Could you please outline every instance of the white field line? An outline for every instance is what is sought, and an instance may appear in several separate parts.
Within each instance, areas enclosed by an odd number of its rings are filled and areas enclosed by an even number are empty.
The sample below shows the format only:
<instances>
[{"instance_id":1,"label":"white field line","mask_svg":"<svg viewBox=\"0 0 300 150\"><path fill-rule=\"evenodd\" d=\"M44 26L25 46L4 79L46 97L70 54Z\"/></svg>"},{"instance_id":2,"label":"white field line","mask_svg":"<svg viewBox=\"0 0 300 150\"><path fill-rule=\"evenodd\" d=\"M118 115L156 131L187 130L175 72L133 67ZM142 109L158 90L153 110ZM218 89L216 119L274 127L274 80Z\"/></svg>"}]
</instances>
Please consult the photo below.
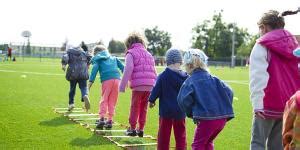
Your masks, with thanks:
<instances>
[{"instance_id":1,"label":"white field line","mask_svg":"<svg viewBox=\"0 0 300 150\"><path fill-rule=\"evenodd\" d=\"M9 70L4 70L0 69L0 72L4 72L15 73L32 74L37 75L42 75L57 76L63 76L66 74L60 74L50 73L34 72L21 71ZM249 82L245 80L224 80L225 82L230 83L245 85L249 85Z\"/></svg>"},{"instance_id":2,"label":"white field line","mask_svg":"<svg viewBox=\"0 0 300 150\"><path fill-rule=\"evenodd\" d=\"M57 67L61 66L61 64L57 64L53 63L55 64L34 64L34 66L57 66ZM0 66L20 66L29 65L33 65L31 64L0 64Z\"/></svg>"},{"instance_id":3,"label":"white field line","mask_svg":"<svg viewBox=\"0 0 300 150\"><path fill-rule=\"evenodd\" d=\"M232 83L244 85L249 85L249 82L245 80L223 80L228 83Z\"/></svg>"},{"instance_id":4,"label":"white field line","mask_svg":"<svg viewBox=\"0 0 300 150\"><path fill-rule=\"evenodd\" d=\"M31 74L38 75L42 75L57 76L63 76L66 74L62 74L48 73L34 72L21 71L9 70L4 70L0 69L0 72L3 72L16 73Z\"/></svg>"}]
</instances>

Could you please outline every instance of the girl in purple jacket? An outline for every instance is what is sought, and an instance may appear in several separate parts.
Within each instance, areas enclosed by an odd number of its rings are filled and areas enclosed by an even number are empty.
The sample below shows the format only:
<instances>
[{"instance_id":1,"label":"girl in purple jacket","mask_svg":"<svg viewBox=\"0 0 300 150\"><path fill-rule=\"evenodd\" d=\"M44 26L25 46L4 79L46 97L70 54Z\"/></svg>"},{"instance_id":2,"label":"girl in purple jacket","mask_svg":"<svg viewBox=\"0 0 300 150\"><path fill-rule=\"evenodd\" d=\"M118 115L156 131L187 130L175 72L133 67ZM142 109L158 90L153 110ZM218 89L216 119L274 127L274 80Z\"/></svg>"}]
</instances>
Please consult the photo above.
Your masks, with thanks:
<instances>
[{"instance_id":1,"label":"girl in purple jacket","mask_svg":"<svg viewBox=\"0 0 300 150\"><path fill-rule=\"evenodd\" d=\"M127 48L126 56L125 61L125 67L123 77L121 81L120 88L120 92L125 92L125 88L129 80L130 83L130 87L132 90L131 104L129 120L130 127L125 134L129 136L134 136L138 135L139 137L143 137L144 132L144 128L146 121L148 98L153 87L156 79L156 75L155 64L153 56L146 50L145 41L143 37L138 33L133 33L125 40L125 44ZM139 125L137 129L136 125L138 120Z\"/></svg>"},{"instance_id":2,"label":"girl in purple jacket","mask_svg":"<svg viewBox=\"0 0 300 150\"><path fill-rule=\"evenodd\" d=\"M300 73L299 66L300 62L298 58L293 55L293 51L297 48L298 44L295 37L288 31L284 29L285 23L283 16L295 14L300 10L294 12L292 11L287 11L281 14L273 9L263 14L262 18L259 20L258 25L261 36L257 41L252 50L250 57L250 98L252 103L254 115L253 116L252 133L250 149L253 150L263 150L268 149L275 150L283 149L282 142L282 121L283 113L286 102L300 87Z\"/></svg>"}]
</instances>

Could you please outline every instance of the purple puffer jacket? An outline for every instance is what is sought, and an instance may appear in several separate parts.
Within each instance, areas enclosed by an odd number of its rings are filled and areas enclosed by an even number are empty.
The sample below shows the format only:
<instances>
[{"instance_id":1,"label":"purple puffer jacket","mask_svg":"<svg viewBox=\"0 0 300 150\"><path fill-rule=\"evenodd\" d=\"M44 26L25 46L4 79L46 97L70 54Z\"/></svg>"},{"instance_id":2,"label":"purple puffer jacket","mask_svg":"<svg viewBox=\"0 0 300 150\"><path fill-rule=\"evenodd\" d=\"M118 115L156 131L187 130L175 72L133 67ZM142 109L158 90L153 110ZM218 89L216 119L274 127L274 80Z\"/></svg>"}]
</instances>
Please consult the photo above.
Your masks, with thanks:
<instances>
[{"instance_id":1,"label":"purple puffer jacket","mask_svg":"<svg viewBox=\"0 0 300 150\"><path fill-rule=\"evenodd\" d=\"M134 66L132 74L130 80L130 87L132 88L140 86L154 86L155 81L156 79L155 64L153 56L147 51L143 45L139 43L136 43L131 46L131 48L126 52L132 55L133 59Z\"/></svg>"}]
</instances>

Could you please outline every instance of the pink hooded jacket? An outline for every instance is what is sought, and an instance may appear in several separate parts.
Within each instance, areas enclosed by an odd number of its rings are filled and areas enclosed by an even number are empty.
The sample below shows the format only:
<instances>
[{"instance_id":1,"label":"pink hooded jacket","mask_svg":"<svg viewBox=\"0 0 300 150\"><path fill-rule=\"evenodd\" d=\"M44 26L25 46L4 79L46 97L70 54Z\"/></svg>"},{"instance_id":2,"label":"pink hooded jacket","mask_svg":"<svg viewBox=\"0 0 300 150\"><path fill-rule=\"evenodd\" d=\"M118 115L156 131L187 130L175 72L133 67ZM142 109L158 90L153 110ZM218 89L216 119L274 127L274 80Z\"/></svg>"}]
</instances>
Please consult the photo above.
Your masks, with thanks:
<instances>
[{"instance_id":1,"label":"pink hooded jacket","mask_svg":"<svg viewBox=\"0 0 300 150\"><path fill-rule=\"evenodd\" d=\"M267 72L269 76L266 87L264 88L263 107L262 111L265 116L271 118L282 118L282 117L286 102L300 87L300 69L299 71L300 64L300 60L293 55L293 51L298 45L296 39L291 33L286 30L282 29L278 29L267 33L259 39L258 38L257 43L261 45L267 49L267 60L268 64L267 68Z\"/></svg>"}]
</instances>

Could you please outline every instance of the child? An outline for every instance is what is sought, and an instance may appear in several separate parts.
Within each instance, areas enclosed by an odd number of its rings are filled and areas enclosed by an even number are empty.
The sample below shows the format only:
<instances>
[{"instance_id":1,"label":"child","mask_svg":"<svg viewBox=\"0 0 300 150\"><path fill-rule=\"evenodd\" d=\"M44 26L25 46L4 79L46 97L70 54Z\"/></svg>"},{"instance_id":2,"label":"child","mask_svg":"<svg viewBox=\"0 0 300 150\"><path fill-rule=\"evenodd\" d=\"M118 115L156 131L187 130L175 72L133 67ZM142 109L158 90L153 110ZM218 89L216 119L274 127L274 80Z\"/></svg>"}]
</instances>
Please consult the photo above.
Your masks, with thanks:
<instances>
[{"instance_id":1,"label":"child","mask_svg":"<svg viewBox=\"0 0 300 150\"><path fill-rule=\"evenodd\" d=\"M286 11L281 14L275 10L270 10L262 16L258 23L258 25L261 36L256 42L252 50L250 57L250 66L249 70L250 78L250 98L252 103L254 115L253 114L252 133L250 149L255 150L276 149L283 149L281 130L282 132L282 118L286 101L300 88L300 79L298 66L299 60L293 54L293 52L298 46L296 39L290 32L284 29L285 24L283 16L296 13L298 12Z\"/></svg>"},{"instance_id":2,"label":"child","mask_svg":"<svg viewBox=\"0 0 300 150\"><path fill-rule=\"evenodd\" d=\"M177 100L177 96L181 86L188 76L187 74L179 69L182 63L182 59L181 52L176 49L171 49L166 52L166 59L167 67L158 77L155 85L153 89L149 98L149 104L150 108L155 107L155 100L159 97L159 113L160 117L159 122L158 141L157 150L169 150L170 137L172 128L172 125L174 129L174 133L176 141L176 149L182 149L182 150L186 149L186 140L185 117L185 113L179 108Z\"/></svg>"},{"instance_id":3,"label":"child","mask_svg":"<svg viewBox=\"0 0 300 150\"><path fill-rule=\"evenodd\" d=\"M111 56L107 49L102 45L96 45L94 48L94 54L95 56L93 57L91 63L92 61L93 66L89 80L89 89L90 89L96 77L98 71L99 73L102 86L102 99L100 100L99 109L99 115L100 119L97 125L97 128L101 128L102 129L104 125L108 129L112 128L113 118L113 117L115 113L115 107L118 100L119 89L120 77L120 73L118 69L120 69L123 73L124 66L120 61L119 59L113 56ZM105 122L105 119L107 112L108 109L108 120L109 121Z\"/></svg>"},{"instance_id":4,"label":"child","mask_svg":"<svg viewBox=\"0 0 300 150\"><path fill-rule=\"evenodd\" d=\"M197 126L195 131L194 140L192 146L192 150L213 150L214 148L213 141L225 126L226 122L234 117L233 108L232 109L233 92L229 87L216 77L209 74L207 67L207 57L202 50L195 49L191 49L186 52L183 58L184 59L184 63L187 73L191 75L183 84L179 92L177 100L180 107L186 114L188 117L192 118Z\"/></svg>"},{"instance_id":5,"label":"child","mask_svg":"<svg viewBox=\"0 0 300 150\"><path fill-rule=\"evenodd\" d=\"M91 58L91 54L90 56L89 53L84 52L79 46L75 47L71 45L67 45L67 53L63 55L61 63L62 63L62 68L65 72L66 66L68 63L68 67L66 73L66 78L70 83L69 100L69 104L68 111L70 111L75 107L74 104L74 98L76 89L76 85L78 82L82 97L80 101L85 102L85 109L88 111L90 108L90 104L88 94L87 81L89 77L88 70L89 63Z\"/></svg>"},{"instance_id":6,"label":"child","mask_svg":"<svg viewBox=\"0 0 300 150\"><path fill-rule=\"evenodd\" d=\"M290 99L286 104L285 109L283 116L283 125L282 136L283 140L284 150L289 150L300 149L300 91L297 91Z\"/></svg>"},{"instance_id":7,"label":"child","mask_svg":"<svg viewBox=\"0 0 300 150\"><path fill-rule=\"evenodd\" d=\"M120 86L120 92L125 92L125 88L129 80L130 82L130 88L132 89L132 93L130 113L129 119L130 127L125 134L129 136L134 136L138 135L139 137L143 137L144 132L144 128L146 121L148 98L153 87L155 82L156 77L156 73L154 59L152 55L146 50L145 45L145 40L139 33L133 33L125 40L125 44L127 48L124 74ZM140 127L136 128L137 119Z\"/></svg>"}]
</instances>

